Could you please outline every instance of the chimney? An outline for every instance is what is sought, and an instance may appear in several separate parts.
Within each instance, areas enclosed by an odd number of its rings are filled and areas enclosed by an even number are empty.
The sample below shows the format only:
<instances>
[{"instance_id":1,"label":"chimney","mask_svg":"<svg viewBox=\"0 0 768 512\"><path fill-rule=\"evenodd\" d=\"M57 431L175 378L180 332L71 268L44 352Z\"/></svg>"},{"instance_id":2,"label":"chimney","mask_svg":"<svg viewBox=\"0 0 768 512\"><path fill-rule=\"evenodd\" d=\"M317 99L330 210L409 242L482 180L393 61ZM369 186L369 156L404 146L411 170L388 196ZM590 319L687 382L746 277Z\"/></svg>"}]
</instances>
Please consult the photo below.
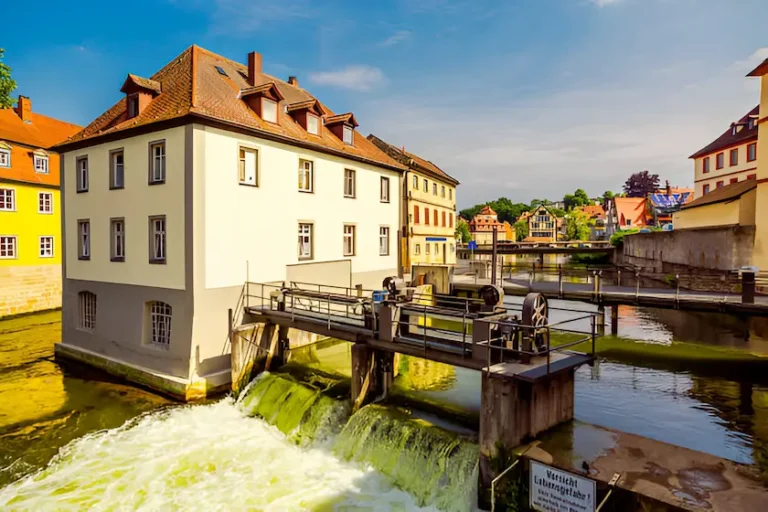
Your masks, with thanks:
<instances>
[{"instance_id":1,"label":"chimney","mask_svg":"<svg viewBox=\"0 0 768 512\"><path fill-rule=\"evenodd\" d=\"M296 76L289 76L288 78L288 82L289 84L297 87L299 86L298 81Z\"/></svg>"},{"instance_id":2,"label":"chimney","mask_svg":"<svg viewBox=\"0 0 768 512\"><path fill-rule=\"evenodd\" d=\"M31 101L29 98L25 96L19 95L17 105L15 109L17 114L22 120L26 120L28 118L28 114L32 112Z\"/></svg>"},{"instance_id":3,"label":"chimney","mask_svg":"<svg viewBox=\"0 0 768 512\"><path fill-rule=\"evenodd\" d=\"M261 55L257 52L250 52L248 55L248 81L251 86L256 85L256 76L262 73L262 59Z\"/></svg>"}]
</instances>

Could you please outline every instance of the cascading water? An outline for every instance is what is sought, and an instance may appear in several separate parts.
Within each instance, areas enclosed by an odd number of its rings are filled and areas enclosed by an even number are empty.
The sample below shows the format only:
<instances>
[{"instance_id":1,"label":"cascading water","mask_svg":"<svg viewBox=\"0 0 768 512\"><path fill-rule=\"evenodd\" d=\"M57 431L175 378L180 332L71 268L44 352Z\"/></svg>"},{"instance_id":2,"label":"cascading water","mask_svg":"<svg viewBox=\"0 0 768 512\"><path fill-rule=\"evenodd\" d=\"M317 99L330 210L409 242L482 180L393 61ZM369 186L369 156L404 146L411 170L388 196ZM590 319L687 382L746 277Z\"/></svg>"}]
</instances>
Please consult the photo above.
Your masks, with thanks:
<instances>
[{"instance_id":1,"label":"cascading water","mask_svg":"<svg viewBox=\"0 0 768 512\"><path fill-rule=\"evenodd\" d=\"M266 373L251 383L237 403L231 397L210 405L175 407L142 416L119 428L87 435L65 446L45 469L0 489L0 510L253 510L276 511L299 510L319 511L344 510L467 510L473 507L477 474L477 445L399 412L376 406L365 407L350 418L348 400L337 400L320 389L296 381L288 376Z\"/></svg>"}]
</instances>

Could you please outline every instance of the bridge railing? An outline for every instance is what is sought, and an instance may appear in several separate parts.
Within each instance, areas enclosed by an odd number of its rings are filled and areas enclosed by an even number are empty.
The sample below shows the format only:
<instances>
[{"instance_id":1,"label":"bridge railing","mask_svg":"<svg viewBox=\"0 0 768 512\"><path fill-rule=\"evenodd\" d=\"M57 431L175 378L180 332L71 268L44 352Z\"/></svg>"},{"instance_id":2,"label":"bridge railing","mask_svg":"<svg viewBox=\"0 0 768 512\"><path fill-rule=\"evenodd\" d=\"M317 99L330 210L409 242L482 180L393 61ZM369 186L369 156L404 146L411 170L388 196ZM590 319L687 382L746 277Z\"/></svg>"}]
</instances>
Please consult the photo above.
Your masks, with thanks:
<instances>
[{"instance_id":1,"label":"bridge railing","mask_svg":"<svg viewBox=\"0 0 768 512\"><path fill-rule=\"evenodd\" d=\"M516 323L507 325L514 328L511 339L507 336L500 336L478 342L477 345L486 347L486 371L490 372L493 364L497 361L508 361L509 357L524 362L528 362L536 357L546 356L546 374L551 374L552 355L563 352L576 346L584 346L588 349L587 353L594 357L596 348L598 317L598 312L582 312L582 315L539 326L533 326ZM566 325L584 321L589 320L590 330L586 331ZM542 334L546 342L542 346L536 347L535 339ZM530 340L531 348L527 351L524 347L526 338ZM557 337L553 345L553 336Z\"/></svg>"}]
</instances>

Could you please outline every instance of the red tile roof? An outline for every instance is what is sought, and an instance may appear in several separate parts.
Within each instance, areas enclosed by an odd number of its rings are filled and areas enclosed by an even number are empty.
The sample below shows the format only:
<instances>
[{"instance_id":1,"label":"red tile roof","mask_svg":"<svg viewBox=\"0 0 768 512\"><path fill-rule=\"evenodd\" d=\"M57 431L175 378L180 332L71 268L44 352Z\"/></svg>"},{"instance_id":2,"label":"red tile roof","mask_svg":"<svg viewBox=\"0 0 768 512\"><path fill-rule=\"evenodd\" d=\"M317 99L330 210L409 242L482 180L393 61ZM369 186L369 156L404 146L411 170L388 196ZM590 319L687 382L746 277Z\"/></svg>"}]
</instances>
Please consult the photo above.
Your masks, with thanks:
<instances>
[{"instance_id":1,"label":"red tile roof","mask_svg":"<svg viewBox=\"0 0 768 512\"><path fill-rule=\"evenodd\" d=\"M77 133L82 127L33 112L24 113L26 120L22 120L13 108L0 109L0 140L19 143L34 147L49 148L55 144Z\"/></svg>"},{"instance_id":2,"label":"red tile roof","mask_svg":"<svg viewBox=\"0 0 768 512\"><path fill-rule=\"evenodd\" d=\"M751 116L756 120L759 115L759 105L751 110L734 124L745 124L744 127L734 134L731 126L720 136L712 142L689 157L690 158L699 158L714 153L732 146L741 144L757 140L758 132L757 123L753 123L752 129L749 127L748 122Z\"/></svg>"},{"instance_id":3,"label":"red tile roof","mask_svg":"<svg viewBox=\"0 0 768 512\"><path fill-rule=\"evenodd\" d=\"M162 92L136 117L128 119L124 97L78 134L61 144L61 150L96 143L103 136L156 123L193 116L197 122L217 122L226 126L283 142L399 170L405 170L404 166L384 153L364 137L355 137L353 146L346 144L325 127L321 126L319 135L310 134L279 106L278 123L270 123L260 118L239 96L242 91L273 82L286 103L291 104L316 100L307 90L263 73L257 73L253 85L249 83L247 66L193 45L152 76L150 80L160 84ZM333 112L318 101L318 105L327 116L334 116ZM227 75L219 73L217 66Z\"/></svg>"},{"instance_id":4,"label":"red tile roof","mask_svg":"<svg viewBox=\"0 0 768 512\"><path fill-rule=\"evenodd\" d=\"M367 138L385 152L392 157L404 164L412 167L416 167L420 170L430 175L434 178L450 183L454 185L458 185L459 181L449 175L433 163L414 154L404 150L386 142L373 134L370 134Z\"/></svg>"},{"instance_id":5,"label":"red tile roof","mask_svg":"<svg viewBox=\"0 0 768 512\"><path fill-rule=\"evenodd\" d=\"M586 206L578 207L577 209L584 212L588 217L592 218L596 218L596 219L605 217L605 211L601 205L588 205Z\"/></svg>"},{"instance_id":6,"label":"red tile roof","mask_svg":"<svg viewBox=\"0 0 768 512\"><path fill-rule=\"evenodd\" d=\"M0 168L0 179L29 183L40 185L59 186L60 181L59 176L60 170L58 154L51 152L41 152L41 148L48 148L57 143L78 132L81 127L33 112L28 110L24 112L24 120L19 115L15 108L0 109L0 146L6 149L10 148L11 158L11 168ZM39 154L44 153L48 155L48 173L35 173L33 153ZM25 97L25 102L29 104L29 99Z\"/></svg>"},{"instance_id":7,"label":"red tile roof","mask_svg":"<svg viewBox=\"0 0 768 512\"><path fill-rule=\"evenodd\" d=\"M697 207L736 199L747 192L753 189L757 186L757 180L753 179L748 179L717 188L706 194L683 206L684 210Z\"/></svg>"}]
</instances>

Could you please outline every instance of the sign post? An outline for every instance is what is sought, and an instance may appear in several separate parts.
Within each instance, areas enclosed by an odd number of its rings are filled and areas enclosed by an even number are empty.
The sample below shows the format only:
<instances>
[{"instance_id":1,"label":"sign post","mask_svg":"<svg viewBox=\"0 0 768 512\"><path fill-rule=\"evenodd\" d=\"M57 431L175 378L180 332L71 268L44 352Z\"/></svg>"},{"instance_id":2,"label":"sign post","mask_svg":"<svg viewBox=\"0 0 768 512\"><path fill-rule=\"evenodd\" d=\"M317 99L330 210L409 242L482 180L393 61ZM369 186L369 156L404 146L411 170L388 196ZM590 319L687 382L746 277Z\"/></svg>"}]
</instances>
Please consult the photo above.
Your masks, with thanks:
<instances>
[{"instance_id":1,"label":"sign post","mask_svg":"<svg viewBox=\"0 0 768 512\"><path fill-rule=\"evenodd\" d=\"M543 512L594 512L596 499L596 485L595 481L575 474L559 470L532 460L530 466L529 504L532 509Z\"/></svg>"}]
</instances>

